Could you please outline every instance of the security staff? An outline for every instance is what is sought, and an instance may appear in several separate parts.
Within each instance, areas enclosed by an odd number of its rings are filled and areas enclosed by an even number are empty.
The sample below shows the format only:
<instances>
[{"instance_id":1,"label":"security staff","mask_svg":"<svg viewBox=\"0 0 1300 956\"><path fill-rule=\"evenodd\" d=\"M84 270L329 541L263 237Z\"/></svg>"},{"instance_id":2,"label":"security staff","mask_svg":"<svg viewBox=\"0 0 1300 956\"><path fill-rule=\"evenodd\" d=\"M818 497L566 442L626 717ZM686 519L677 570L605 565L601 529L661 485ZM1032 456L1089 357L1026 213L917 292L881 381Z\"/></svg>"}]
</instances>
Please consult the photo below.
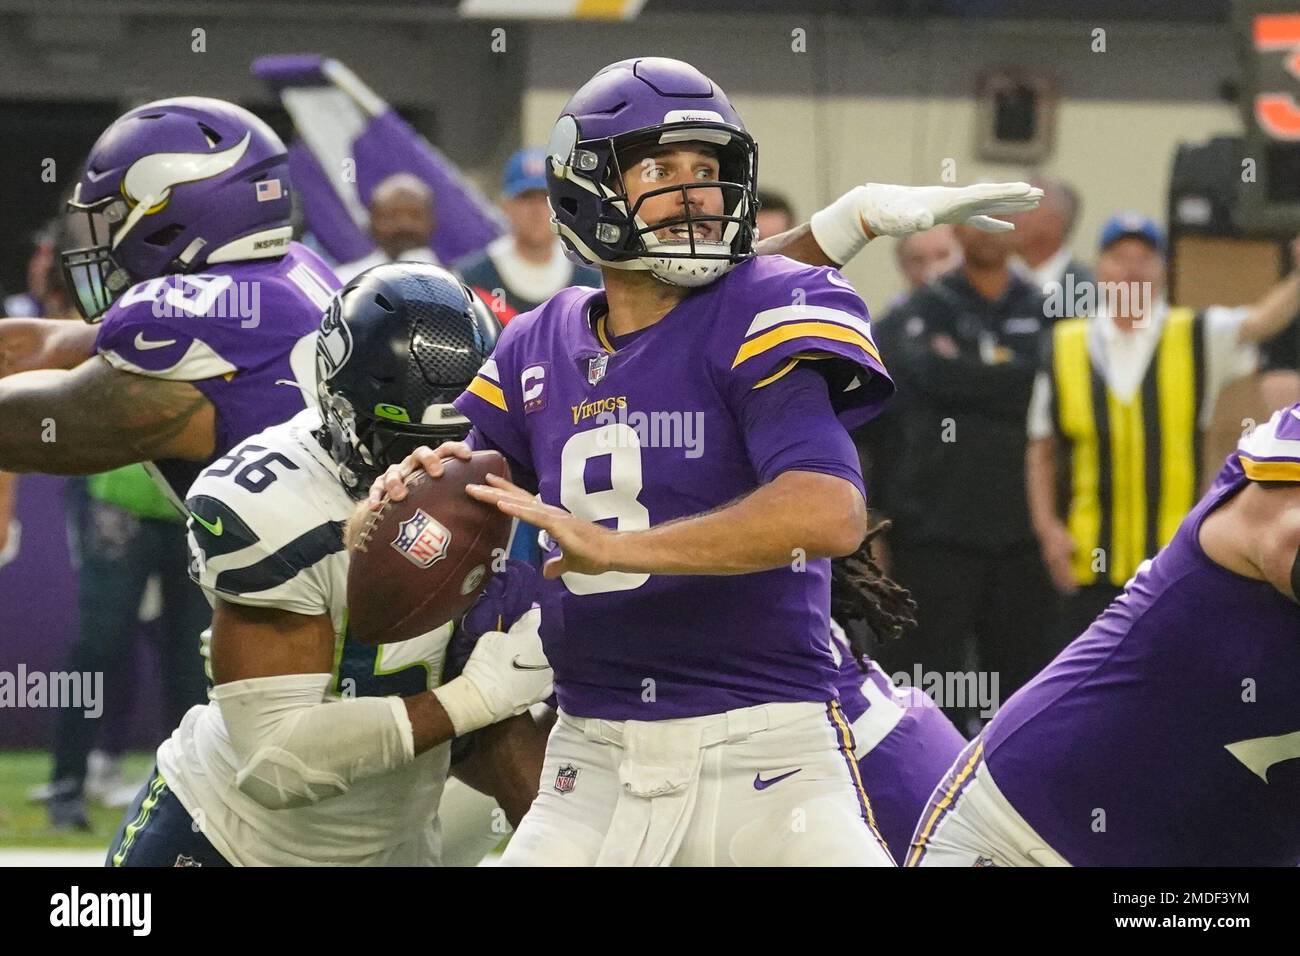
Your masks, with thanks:
<instances>
[{"instance_id":1,"label":"security staff","mask_svg":"<svg viewBox=\"0 0 1300 956\"><path fill-rule=\"evenodd\" d=\"M1112 216L1102 228L1093 317L1064 320L1054 326L1036 382L1029 415L1026 481L1034 529L1054 584L1066 597L1062 622L1065 638L1075 637L1119 594L1140 563L1166 544L1196 499L1201 480L1201 439L1221 390L1233 380L1257 370L1258 344L1282 331L1300 308L1300 272L1293 272L1252 307L1211 307L1199 312L1170 305L1164 300L1165 244L1160 228L1150 218L1131 212Z\"/></svg>"},{"instance_id":2,"label":"security staff","mask_svg":"<svg viewBox=\"0 0 1300 956\"><path fill-rule=\"evenodd\" d=\"M888 672L964 672L973 653L981 670L998 675L998 693L1003 700L1050 659L1054 594L1044 572L1029 522L1023 484L1024 420L1036 372L1044 301L1036 285L1016 275L1008 265L1015 234L982 232L960 225L955 232L963 253L962 266L914 292L887 320L880 344L896 382L900 440L876 458L872 482L874 502L891 521L892 577L911 590L918 604L919 629L905 640L879 648L876 655ZM960 727L974 718L970 700L939 700Z\"/></svg>"}]
</instances>

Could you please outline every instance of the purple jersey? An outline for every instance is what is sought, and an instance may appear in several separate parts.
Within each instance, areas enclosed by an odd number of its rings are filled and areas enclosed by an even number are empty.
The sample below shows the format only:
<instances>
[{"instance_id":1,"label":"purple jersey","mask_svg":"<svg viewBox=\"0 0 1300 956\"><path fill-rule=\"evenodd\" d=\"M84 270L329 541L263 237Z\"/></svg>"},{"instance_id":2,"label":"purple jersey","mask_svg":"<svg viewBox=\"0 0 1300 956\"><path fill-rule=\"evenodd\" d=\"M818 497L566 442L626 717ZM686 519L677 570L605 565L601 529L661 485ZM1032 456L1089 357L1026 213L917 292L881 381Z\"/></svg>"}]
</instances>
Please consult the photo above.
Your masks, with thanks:
<instances>
[{"instance_id":1,"label":"purple jersey","mask_svg":"<svg viewBox=\"0 0 1300 956\"><path fill-rule=\"evenodd\" d=\"M897 862L904 859L914 828L932 794L966 743L951 721L919 687L895 687L879 665L864 656L865 671L856 660L841 629L832 624L832 640L840 662L837 687L841 708L852 730L859 771L874 814L876 825Z\"/></svg>"},{"instance_id":2,"label":"purple jersey","mask_svg":"<svg viewBox=\"0 0 1300 956\"><path fill-rule=\"evenodd\" d=\"M456 402L486 441L535 478L542 500L607 526L634 531L721 507L771 478L774 441L745 424L750 392L778 380L803 358L826 377L822 397L848 427L869 419L893 390L871 338L864 302L835 270L808 267L781 257L761 257L742 263L718 281L691 294L657 323L613 346L603 328L603 291L579 288L564 290L540 308L512 320L475 382ZM837 671L829 645L829 564L822 559L761 573L729 576L654 575L614 572L598 575L569 574L545 584L542 632L561 708L573 715L617 720L691 717L770 702L831 700ZM827 409L827 445L848 440Z\"/></svg>"},{"instance_id":3,"label":"purple jersey","mask_svg":"<svg viewBox=\"0 0 1300 956\"><path fill-rule=\"evenodd\" d=\"M1183 522L1169 545L1141 568L1117 600L1045 669L1006 703L985 731L984 759L1005 798L1052 848L1073 865L1300 865L1300 606L1265 582L1238 576L1210 560L1199 546L1198 532L1205 517L1252 481L1300 481L1300 407L1283 410L1242 440L1209 491Z\"/></svg>"},{"instance_id":4,"label":"purple jersey","mask_svg":"<svg viewBox=\"0 0 1300 956\"><path fill-rule=\"evenodd\" d=\"M98 330L96 349L113 367L149 377L193 383L216 408L215 459L246 438L294 416L305 407L300 389L276 383L284 379L311 388L314 382L314 334L338 282L329 267L306 247L293 243L282 257L213 265L200 275L172 274L142 282L128 289L108 310ZM181 501L196 476L209 462L170 460L155 463L175 501Z\"/></svg>"}]
</instances>

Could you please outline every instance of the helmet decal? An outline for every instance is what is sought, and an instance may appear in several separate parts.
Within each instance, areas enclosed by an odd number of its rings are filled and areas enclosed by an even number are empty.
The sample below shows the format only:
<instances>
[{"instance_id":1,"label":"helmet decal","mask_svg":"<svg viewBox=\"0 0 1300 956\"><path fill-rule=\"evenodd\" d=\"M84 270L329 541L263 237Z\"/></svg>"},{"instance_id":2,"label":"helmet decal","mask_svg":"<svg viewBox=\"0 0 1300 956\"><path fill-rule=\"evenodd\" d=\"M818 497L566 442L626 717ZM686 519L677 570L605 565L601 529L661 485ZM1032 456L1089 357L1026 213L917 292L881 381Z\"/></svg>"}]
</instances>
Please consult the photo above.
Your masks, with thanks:
<instances>
[{"instance_id":1,"label":"helmet decal","mask_svg":"<svg viewBox=\"0 0 1300 956\"><path fill-rule=\"evenodd\" d=\"M246 133L242 140L228 149L214 153L155 153L142 157L129 167L122 181L121 190L128 203L134 208L144 201L151 200L155 204L145 210L145 214L156 213L166 206L173 187L182 183L199 181L217 176L233 167L243 158L251 139L251 133Z\"/></svg>"}]
</instances>

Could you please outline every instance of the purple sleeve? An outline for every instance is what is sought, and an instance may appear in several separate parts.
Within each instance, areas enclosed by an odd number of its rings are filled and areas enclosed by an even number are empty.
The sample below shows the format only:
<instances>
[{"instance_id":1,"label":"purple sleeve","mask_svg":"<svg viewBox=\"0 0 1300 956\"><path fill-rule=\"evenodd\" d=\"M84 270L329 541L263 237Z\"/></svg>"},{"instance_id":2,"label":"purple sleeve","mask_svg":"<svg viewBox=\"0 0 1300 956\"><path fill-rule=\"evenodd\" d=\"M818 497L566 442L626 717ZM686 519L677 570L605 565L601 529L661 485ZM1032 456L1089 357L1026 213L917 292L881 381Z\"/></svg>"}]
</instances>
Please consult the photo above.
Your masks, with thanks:
<instances>
[{"instance_id":1,"label":"purple sleeve","mask_svg":"<svg viewBox=\"0 0 1300 956\"><path fill-rule=\"evenodd\" d=\"M866 499L866 492L856 447L832 408L826 380L816 371L800 365L768 384L750 391L741 403L739 418L750 460L762 483L767 483L785 471L798 470L834 475L852 483Z\"/></svg>"}]
</instances>

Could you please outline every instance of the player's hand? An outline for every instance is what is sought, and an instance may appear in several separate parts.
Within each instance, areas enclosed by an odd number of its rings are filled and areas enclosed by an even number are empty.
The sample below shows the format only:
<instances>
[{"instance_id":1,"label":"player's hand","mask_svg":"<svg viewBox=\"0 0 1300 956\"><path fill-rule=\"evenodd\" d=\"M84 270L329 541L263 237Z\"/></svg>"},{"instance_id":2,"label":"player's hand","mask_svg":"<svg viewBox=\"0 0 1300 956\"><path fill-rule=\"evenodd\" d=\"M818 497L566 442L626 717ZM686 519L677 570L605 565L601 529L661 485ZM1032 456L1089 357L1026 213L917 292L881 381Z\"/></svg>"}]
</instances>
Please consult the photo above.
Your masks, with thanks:
<instances>
[{"instance_id":1,"label":"player's hand","mask_svg":"<svg viewBox=\"0 0 1300 956\"><path fill-rule=\"evenodd\" d=\"M553 672L543 652L540 631L541 610L535 607L527 612L506 631L488 631L479 637L461 675L473 683L481 695L493 722L521 713L533 704L548 698L553 691Z\"/></svg>"},{"instance_id":2,"label":"player's hand","mask_svg":"<svg viewBox=\"0 0 1300 956\"><path fill-rule=\"evenodd\" d=\"M612 569L611 557L613 541L617 532L577 517L561 508L545 504L525 490L498 476L488 474L487 485L471 484L466 486L467 493L477 500L494 505L504 512L545 531L560 549L560 555L547 561L543 567L544 578L553 579L565 573L599 574Z\"/></svg>"},{"instance_id":3,"label":"player's hand","mask_svg":"<svg viewBox=\"0 0 1300 956\"><path fill-rule=\"evenodd\" d=\"M1060 593L1068 595L1074 593L1078 587L1073 570L1073 557L1076 546L1073 538L1065 524L1058 522L1049 527L1040 536L1040 545L1043 558L1053 584Z\"/></svg>"},{"instance_id":4,"label":"player's hand","mask_svg":"<svg viewBox=\"0 0 1300 956\"><path fill-rule=\"evenodd\" d=\"M1026 212L1036 208L1043 195L1043 190L1022 182L1007 183L980 184L964 187L926 186L914 187L867 183L860 197L859 214L871 232L877 235L903 236L928 229L939 224L964 224L990 232L1014 231L1014 224L993 216Z\"/></svg>"},{"instance_id":5,"label":"player's hand","mask_svg":"<svg viewBox=\"0 0 1300 956\"><path fill-rule=\"evenodd\" d=\"M993 217L1026 212L1036 208L1043 196L1043 190L1022 182L955 187L933 186L917 187L870 183L856 187L810 217L810 226L814 238L826 256L840 264L846 263L873 238L882 235L899 237L926 230L938 224L963 224L991 232L1012 231L1015 224Z\"/></svg>"},{"instance_id":6,"label":"player's hand","mask_svg":"<svg viewBox=\"0 0 1300 956\"><path fill-rule=\"evenodd\" d=\"M443 472L443 461L454 458L469 462L472 454L470 446L464 442L444 442L435 449L427 446L420 446L400 463L391 466L373 482L366 504L372 510L377 510L386 494L391 500L400 501L407 495L406 480L422 468L431 478L439 478Z\"/></svg>"}]
</instances>

